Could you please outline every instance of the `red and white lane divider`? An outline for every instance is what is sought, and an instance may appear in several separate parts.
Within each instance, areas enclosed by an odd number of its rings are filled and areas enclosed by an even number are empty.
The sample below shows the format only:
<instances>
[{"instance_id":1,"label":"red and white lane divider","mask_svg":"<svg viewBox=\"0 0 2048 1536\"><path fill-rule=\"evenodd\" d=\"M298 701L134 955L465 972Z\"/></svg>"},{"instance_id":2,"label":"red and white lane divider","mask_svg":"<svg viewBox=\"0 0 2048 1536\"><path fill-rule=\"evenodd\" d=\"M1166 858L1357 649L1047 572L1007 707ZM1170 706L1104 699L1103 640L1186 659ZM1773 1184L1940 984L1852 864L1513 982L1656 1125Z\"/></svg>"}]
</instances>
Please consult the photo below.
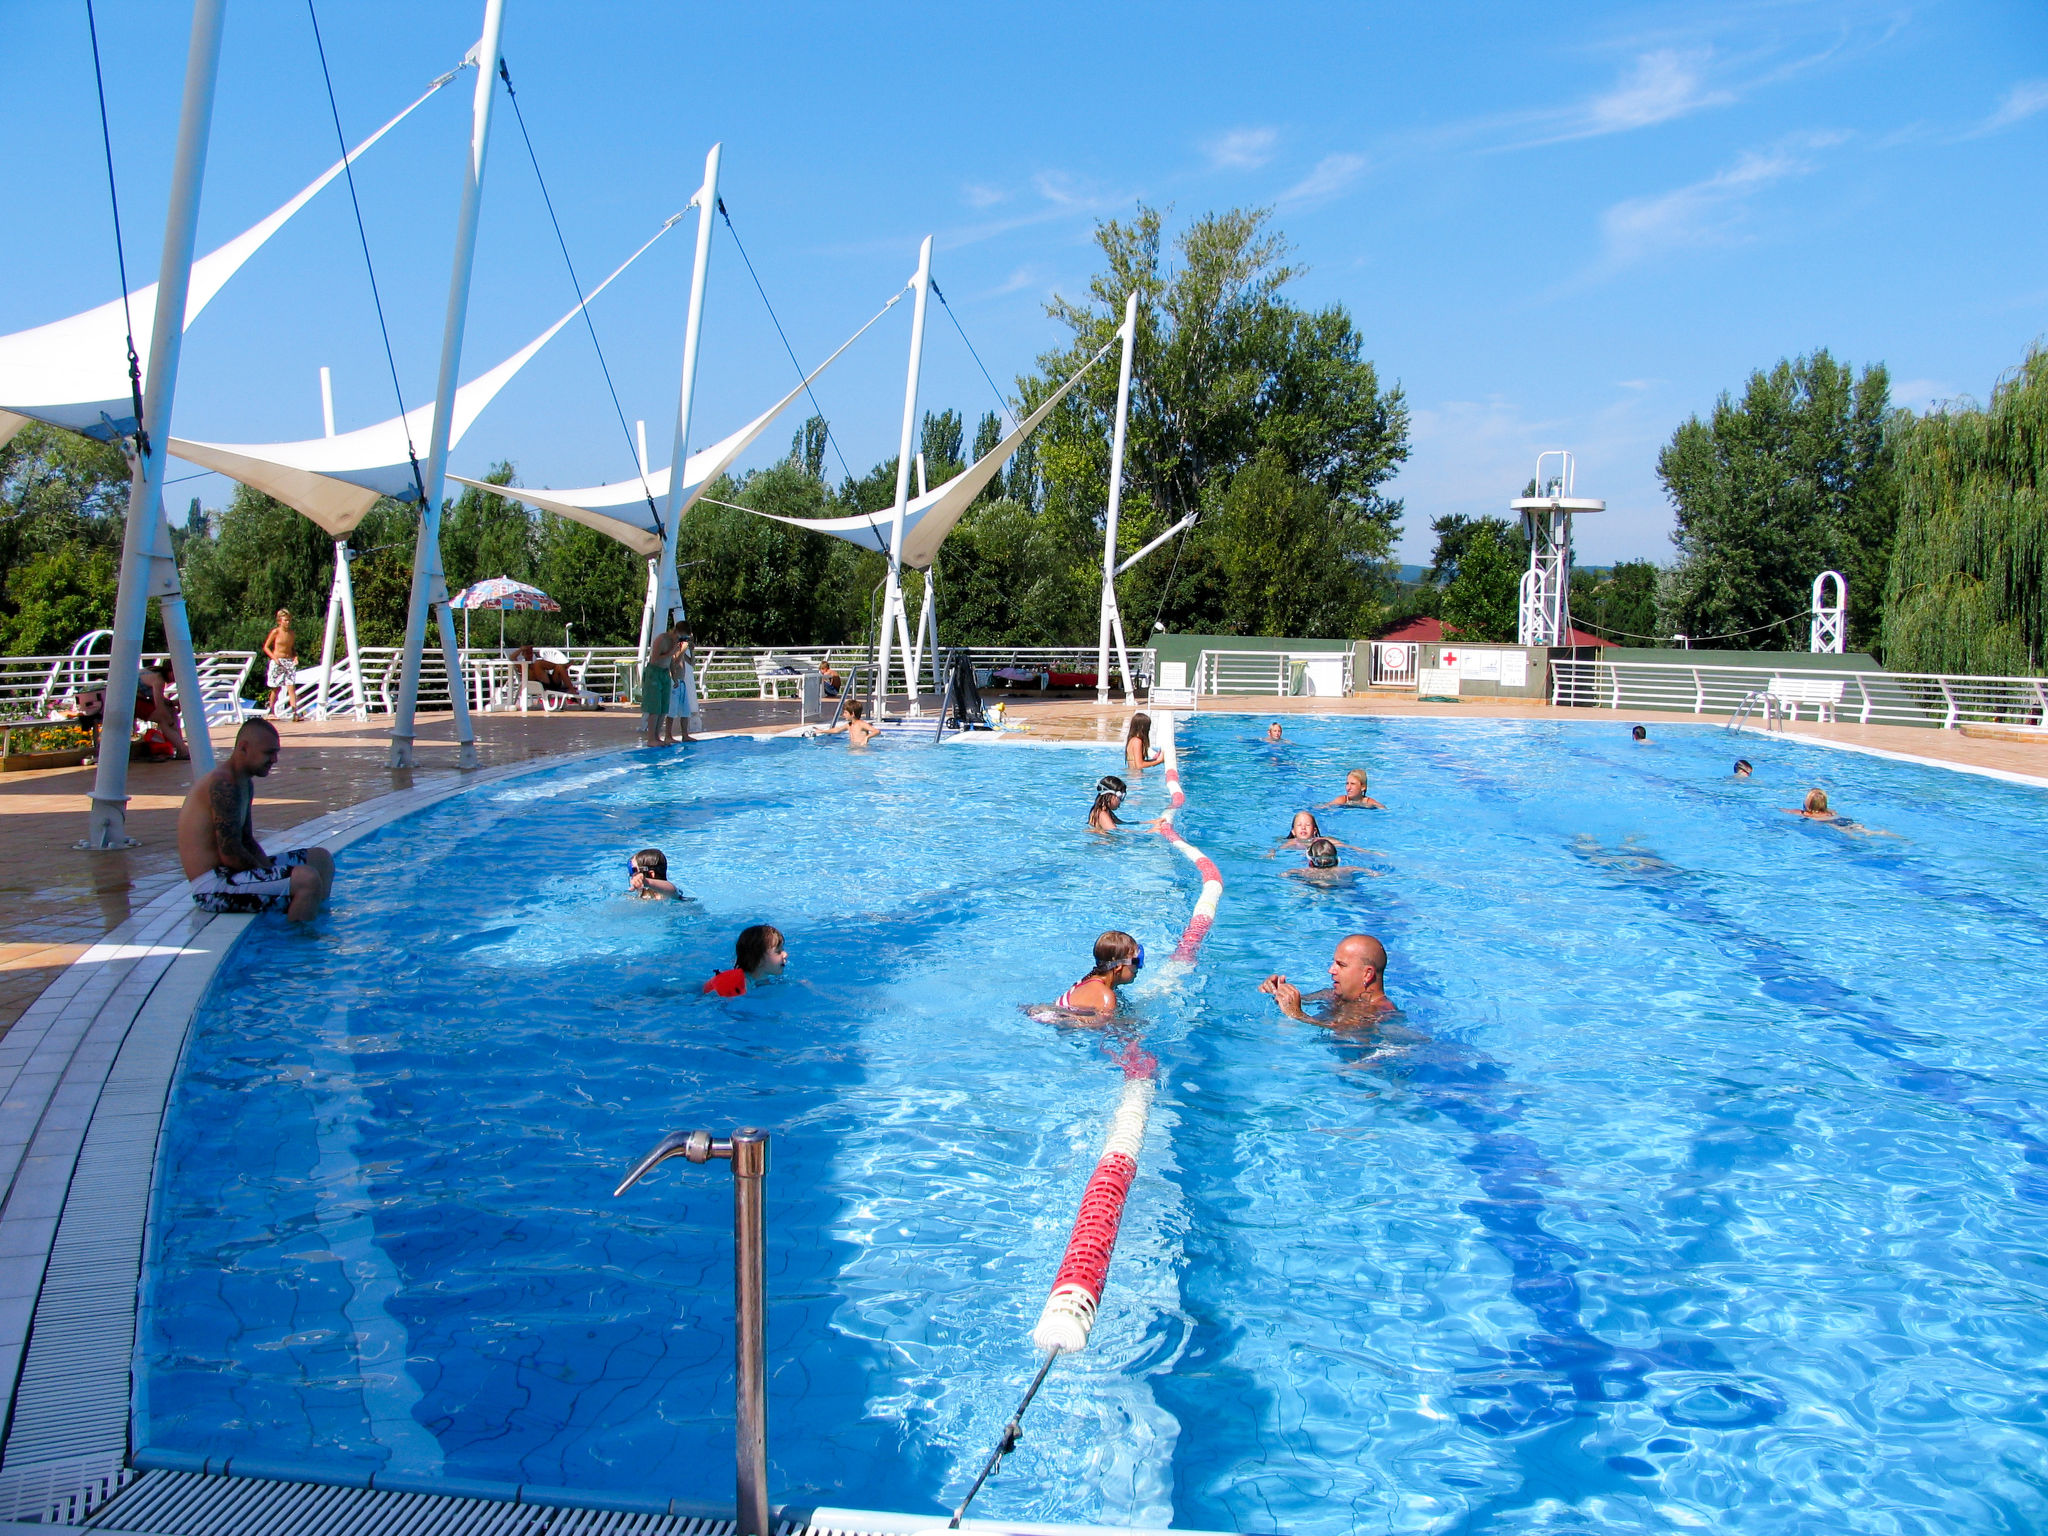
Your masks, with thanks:
<instances>
[{"instance_id":1,"label":"red and white lane divider","mask_svg":"<svg viewBox=\"0 0 2048 1536\"><path fill-rule=\"evenodd\" d=\"M1031 1338L1044 1357L1034 1378L1005 1427L1002 1437L949 1523L958 1529L969 1505L1018 1440L1023 1416L1059 1355L1084 1350L1096 1318L1157 1087L1158 1061L1133 1043L1118 1057L1125 1081L1097 1163L1085 1189L1053 1287ZM1187 802L1179 777L1173 715L1161 714L1166 727L1163 744L1169 804L1158 825L1177 850L1194 863L1203 881L1198 899L1169 964L1191 968L1214 921L1223 890L1220 872L1212 861L1178 832L1173 819Z\"/></svg>"}]
</instances>

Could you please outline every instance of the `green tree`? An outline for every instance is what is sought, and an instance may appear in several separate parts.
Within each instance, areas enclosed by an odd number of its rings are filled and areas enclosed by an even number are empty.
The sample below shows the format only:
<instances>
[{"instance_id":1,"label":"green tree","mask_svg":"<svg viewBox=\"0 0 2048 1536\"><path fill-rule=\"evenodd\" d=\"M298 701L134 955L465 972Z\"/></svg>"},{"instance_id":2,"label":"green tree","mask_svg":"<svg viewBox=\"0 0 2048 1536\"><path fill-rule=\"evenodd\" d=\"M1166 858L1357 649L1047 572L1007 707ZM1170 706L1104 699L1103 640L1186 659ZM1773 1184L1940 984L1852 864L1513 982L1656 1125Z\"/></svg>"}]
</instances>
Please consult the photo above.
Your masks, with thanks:
<instances>
[{"instance_id":1,"label":"green tree","mask_svg":"<svg viewBox=\"0 0 2048 1536\"><path fill-rule=\"evenodd\" d=\"M1431 528L1438 538L1425 580L1444 587L1456 578L1462 558L1475 533L1482 527L1490 529L1499 543L1520 567L1527 567L1529 555L1527 538L1518 524L1497 516L1474 519L1456 513L1432 520Z\"/></svg>"},{"instance_id":2,"label":"green tree","mask_svg":"<svg viewBox=\"0 0 2048 1536\"><path fill-rule=\"evenodd\" d=\"M1996 387L1988 407L1962 406L1934 411L1902 431L1897 444L1901 505L1884 611L1883 655L1894 670L2001 675L2040 674L2048 664L2048 352L2036 344L2016 371Z\"/></svg>"},{"instance_id":3,"label":"green tree","mask_svg":"<svg viewBox=\"0 0 2048 1536\"><path fill-rule=\"evenodd\" d=\"M1466 538L1455 576L1444 590L1440 608L1445 638L1456 641L1508 642L1517 638L1520 582L1524 567L1501 534L1502 519L1481 519Z\"/></svg>"},{"instance_id":4,"label":"green tree","mask_svg":"<svg viewBox=\"0 0 2048 1536\"><path fill-rule=\"evenodd\" d=\"M569 626L571 640L578 645L624 645L638 642L647 578L646 559L608 535L552 513L542 513L534 535L534 582L560 604L560 615L537 615Z\"/></svg>"},{"instance_id":5,"label":"green tree","mask_svg":"<svg viewBox=\"0 0 2048 1536\"><path fill-rule=\"evenodd\" d=\"M130 477L126 461L115 447L33 422L0 448L0 646L9 654L64 653L82 634L111 624Z\"/></svg>"},{"instance_id":6,"label":"green tree","mask_svg":"<svg viewBox=\"0 0 2048 1536\"><path fill-rule=\"evenodd\" d=\"M1047 308L1075 334L1072 345L1041 357L1039 374L1022 382L1026 406L1043 398L1115 335L1130 291L1140 295L1120 540L1128 553L1189 512L1216 506L1236 475L1262 454L1274 454L1290 475L1323 491L1323 516L1346 529L1329 547L1381 593L1401 509L1382 489L1408 453L1407 408L1399 387L1382 387L1356 327L1340 305L1307 312L1284 298L1283 290L1299 273L1266 210L1235 210L1194 220L1173 242L1176 262L1164 255L1161 214L1141 205L1133 221L1100 223L1095 234L1105 262L1081 302L1058 298ZM1036 463L1046 505L1064 504L1094 522L1104 508L1117 377L1111 350L1041 431ZM1122 596L1133 613L1160 609L1175 628L1218 629L1228 626L1227 589L1215 528L1205 523L1127 578ZM1314 583L1325 573L1305 570L1295 578Z\"/></svg>"},{"instance_id":7,"label":"green tree","mask_svg":"<svg viewBox=\"0 0 2048 1536\"><path fill-rule=\"evenodd\" d=\"M1665 641L1657 626L1657 595L1661 572L1649 561L1618 562L1603 580L1581 582L1575 575L1572 588L1573 622L1623 646L1655 646Z\"/></svg>"},{"instance_id":8,"label":"green tree","mask_svg":"<svg viewBox=\"0 0 2048 1536\"><path fill-rule=\"evenodd\" d=\"M1812 580L1826 568L1843 572L1849 583L1851 646L1868 646L1876 637L1899 501L1890 443L1887 372L1880 363L1858 376L1823 350L1752 374L1739 403L1724 393L1705 423L1695 416L1679 427L1658 460L1658 473L1676 510L1679 561L1664 584L1660 627L1738 649L1804 649Z\"/></svg>"},{"instance_id":9,"label":"green tree","mask_svg":"<svg viewBox=\"0 0 2048 1536\"><path fill-rule=\"evenodd\" d=\"M182 576L195 643L203 648L258 650L279 608L291 610L304 655L309 634L317 638L333 579L333 541L325 532L293 508L245 485L236 485L228 506L211 519L210 535L187 539L182 550Z\"/></svg>"},{"instance_id":10,"label":"green tree","mask_svg":"<svg viewBox=\"0 0 2048 1536\"><path fill-rule=\"evenodd\" d=\"M1225 578L1224 617L1230 633L1273 637L1342 638L1369 632L1381 616L1372 563L1376 550L1346 547L1361 530L1329 515L1329 491L1292 473L1280 453L1267 450L1233 478L1216 517L1212 543Z\"/></svg>"},{"instance_id":11,"label":"green tree","mask_svg":"<svg viewBox=\"0 0 2048 1536\"><path fill-rule=\"evenodd\" d=\"M1086 523L1058 510L1035 511L1025 503L1004 498L972 506L943 548L938 585L942 641L988 644L1078 644L1094 635L1099 575L1083 555L1097 536Z\"/></svg>"},{"instance_id":12,"label":"green tree","mask_svg":"<svg viewBox=\"0 0 2048 1536\"><path fill-rule=\"evenodd\" d=\"M686 609L701 642L716 645L792 645L812 642L822 629L835 627L819 621L819 590L831 561L825 537L729 506L709 505L713 500L791 517L816 518L832 514L822 482L787 461L749 475L739 486L723 478L684 517L677 536L677 556Z\"/></svg>"}]
</instances>

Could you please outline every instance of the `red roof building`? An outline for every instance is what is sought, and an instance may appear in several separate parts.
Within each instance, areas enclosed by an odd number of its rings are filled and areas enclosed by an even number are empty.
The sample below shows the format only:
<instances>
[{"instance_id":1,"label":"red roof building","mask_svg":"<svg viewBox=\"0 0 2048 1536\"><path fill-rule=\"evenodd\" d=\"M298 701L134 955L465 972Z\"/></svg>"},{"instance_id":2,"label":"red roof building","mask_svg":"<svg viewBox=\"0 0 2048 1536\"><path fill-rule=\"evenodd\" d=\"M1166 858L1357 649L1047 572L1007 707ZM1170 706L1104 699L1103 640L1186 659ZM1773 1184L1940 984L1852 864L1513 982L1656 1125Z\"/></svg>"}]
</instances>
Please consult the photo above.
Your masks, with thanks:
<instances>
[{"instance_id":1,"label":"red roof building","mask_svg":"<svg viewBox=\"0 0 2048 1536\"><path fill-rule=\"evenodd\" d=\"M1428 616L1415 616L1404 620L1373 638L1377 641L1404 643L1439 644L1444 639L1441 619ZM1596 636L1574 626L1570 632L1570 645L1577 647L1612 647L1615 642Z\"/></svg>"}]
</instances>

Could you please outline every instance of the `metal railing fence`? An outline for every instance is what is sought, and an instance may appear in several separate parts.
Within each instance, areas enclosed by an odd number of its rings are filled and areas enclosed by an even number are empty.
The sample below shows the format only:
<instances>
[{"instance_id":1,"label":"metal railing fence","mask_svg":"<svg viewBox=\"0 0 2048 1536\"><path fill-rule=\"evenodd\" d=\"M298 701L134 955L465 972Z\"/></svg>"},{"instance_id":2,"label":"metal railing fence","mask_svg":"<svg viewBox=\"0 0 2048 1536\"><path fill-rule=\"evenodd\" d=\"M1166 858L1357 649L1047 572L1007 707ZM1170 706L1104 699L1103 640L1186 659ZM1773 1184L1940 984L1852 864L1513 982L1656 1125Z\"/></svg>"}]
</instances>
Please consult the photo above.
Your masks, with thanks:
<instances>
[{"instance_id":1,"label":"metal railing fence","mask_svg":"<svg viewBox=\"0 0 2048 1536\"><path fill-rule=\"evenodd\" d=\"M1808 717L1856 723L1955 729L1964 724L2041 725L2048 716L2048 679L1775 668L1767 662L1747 666L1559 660L1551 664L1551 703L1566 707L1629 708L1731 716L1759 707L1778 683L1774 713L1795 719Z\"/></svg>"},{"instance_id":2,"label":"metal railing fence","mask_svg":"<svg viewBox=\"0 0 2048 1536\"><path fill-rule=\"evenodd\" d=\"M1353 681L1353 653L1348 650L1310 652L1206 650L1201 653L1196 672L1196 690L1199 696L1339 696L1351 694Z\"/></svg>"},{"instance_id":3,"label":"metal railing fence","mask_svg":"<svg viewBox=\"0 0 2048 1536\"><path fill-rule=\"evenodd\" d=\"M64 702L77 693L105 686L111 658L103 653L56 656L0 656L0 721L19 722L46 720L57 716ZM252 651L219 651L198 655L199 688L209 722L239 719L238 699L258 657ZM163 671L171 659L164 653L144 653L143 666Z\"/></svg>"}]
</instances>

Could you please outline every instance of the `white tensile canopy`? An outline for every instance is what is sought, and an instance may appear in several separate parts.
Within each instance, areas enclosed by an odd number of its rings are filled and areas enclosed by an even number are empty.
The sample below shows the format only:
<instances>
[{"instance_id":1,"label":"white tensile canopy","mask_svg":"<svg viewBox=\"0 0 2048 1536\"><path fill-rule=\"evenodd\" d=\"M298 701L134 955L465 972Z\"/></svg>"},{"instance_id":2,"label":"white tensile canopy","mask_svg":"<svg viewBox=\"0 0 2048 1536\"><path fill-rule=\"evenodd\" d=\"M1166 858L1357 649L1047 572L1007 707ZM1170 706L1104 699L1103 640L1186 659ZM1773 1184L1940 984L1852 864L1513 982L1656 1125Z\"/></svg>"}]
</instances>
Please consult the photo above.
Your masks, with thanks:
<instances>
[{"instance_id":1,"label":"white tensile canopy","mask_svg":"<svg viewBox=\"0 0 2048 1536\"><path fill-rule=\"evenodd\" d=\"M536 490L499 485L451 474L449 479L559 515L602 532L650 560L662 555L663 535L655 516L655 506L666 509L671 520L688 510L708 484L717 479L800 395L898 301L895 297L788 393L760 415L720 441L689 455L685 463L682 487L672 488L670 467L631 480L584 488Z\"/></svg>"},{"instance_id":2,"label":"white tensile canopy","mask_svg":"<svg viewBox=\"0 0 2048 1536\"><path fill-rule=\"evenodd\" d=\"M902 565L911 569L927 571L938 554L942 543L974 501L1027 438L1086 374L1118 342L1114 338L981 459L943 484L907 501L903 513ZM804 519L750 509L760 515L795 527L828 534L887 556L889 552L894 509L830 519Z\"/></svg>"},{"instance_id":3,"label":"white tensile canopy","mask_svg":"<svg viewBox=\"0 0 2048 1536\"><path fill-rule=\"evenodd\" d=\"M105 440L137 431L125 359L128 324L132 314L137 355L146 360L151 346L158 285L153 283L129 293L126 309L120 299L74 316L0 338L0 444L14 436L31 419ZM440 77L420 96L272 214L192 264L185 318L187 328L236 271L283 225L347 167L456 76L458 69Z\"/></svg>"},{"instance_id":4,"label":"white tensile canopy","mask_svg":"<svg viewBox=\"0 0 2048 1536\"><path fill-rule=\"evenodd\" d=\"M347 536L381 497L416 498L411 446L426 443L435 406L431 402L405 414L353 432L295 442L264 444L219 444L172 438L169 448L174 456L230 477L296 509L338 540ZM529 360L682 217L677 214L548 329L496 367L457 389L450 426L450 446L458 442L484 409Z\"/></svg>"}]
</instances>

